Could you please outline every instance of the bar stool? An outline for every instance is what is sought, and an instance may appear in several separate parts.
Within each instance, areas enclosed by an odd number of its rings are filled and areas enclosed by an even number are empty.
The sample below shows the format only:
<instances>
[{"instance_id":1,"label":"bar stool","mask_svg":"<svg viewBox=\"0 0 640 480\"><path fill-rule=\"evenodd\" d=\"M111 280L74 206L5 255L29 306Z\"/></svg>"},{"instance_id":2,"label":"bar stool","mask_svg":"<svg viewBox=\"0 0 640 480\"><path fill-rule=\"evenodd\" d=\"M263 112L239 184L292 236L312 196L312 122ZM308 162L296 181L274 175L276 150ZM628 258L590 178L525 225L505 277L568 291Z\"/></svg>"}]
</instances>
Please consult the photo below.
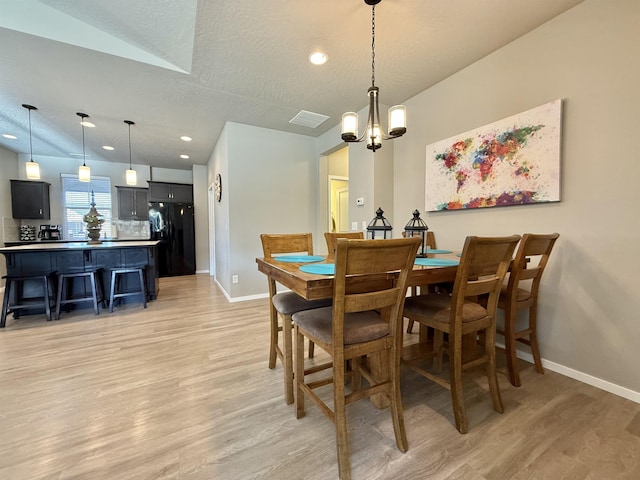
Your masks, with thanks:
<instances>
[{"instance_id":1,"label":"bar stool","mask_svg":"<svg viewBox=\"0 0 640 480\"><path fill-rule=\"evenodd\" d=\"M4 328L6 323L6 318L9 313L13 313L14 319L18 319L20 315L20 311L24 309L44 308L47 321L51 321L51 300L55 298L55 285L49 286L51 279L55 272L30 275L7 275L2 277L5 281L5 289L2 310L0 320L0 328ZM24 297L24 283L28 281L42 282L42 296L28 297ZM12 291L15 290L15 301L12 302Z\"/></svg>"},{"instance_id":2,"label":"bar stool","mask_svg":"<svg viewBox=\"0 0 640 480\"><path fill-rule=\"evenodd\" d=\"M142 296L143 304L144 308L147 308L146 270L146 266L142 266L138 267L114 268L111 269L111 279L109 305L109 311L113 312L114 303L115 299L130 296ZM120 282L122 276L127 274L135 274L138 281L138 289L131 291L121 291L120 288L121 287Z\"/></svg>"},{"instance_id":3,"label":"bar stool","mask_svg":"<svg viewBox=\"0 0 640 480\"><path fill-rule=\"evenodd\" d=\"M61 307L67 304L92 301L94 309L95 315L99 315L99 310L98 303L102 303L103 307L105 306L104 290L102 284L101 269L95 269L90 271L74 272L66 272L58 274L58 285L56 306L55 319L59 319ZM82 279L82 286L79 294L74 294L74 287L77 279ZM86 280L89 280L89 288L87 289Z\"/></svg>"}]
</instances>

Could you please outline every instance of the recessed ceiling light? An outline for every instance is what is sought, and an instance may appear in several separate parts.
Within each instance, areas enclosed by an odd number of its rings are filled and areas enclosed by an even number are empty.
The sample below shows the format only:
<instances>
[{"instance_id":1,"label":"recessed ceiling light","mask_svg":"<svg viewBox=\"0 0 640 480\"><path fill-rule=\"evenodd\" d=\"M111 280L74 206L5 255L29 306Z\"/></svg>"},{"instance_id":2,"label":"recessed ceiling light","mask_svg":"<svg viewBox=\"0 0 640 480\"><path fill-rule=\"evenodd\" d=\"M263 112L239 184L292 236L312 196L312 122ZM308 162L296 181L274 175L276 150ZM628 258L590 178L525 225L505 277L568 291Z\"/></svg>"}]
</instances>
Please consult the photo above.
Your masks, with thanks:
<instances>
[{"instance_id":1,"label":"recessed ceiling light","mask_svg":"<svg viewBox=\"0 0 640 480\"><path fill-rule=\"evenodd\" d=\"M309 55L309 60L312 64L317 65L322 65L326 63L328 59L328 55L321 51L315 51Z\"/></svg>"},{"instance_id":2,"label":"recessed ceiling light","mask_svg":"<svg viewBox=\"0 0 640 480\"><path fill-rule=\"evenodd\" d=\"M114 147L107 145L102 146L103 149L109 151L113 151L114 149Z\"/></svg>"},{"instance_id":3,"label":"recessed ceiling light","mask_svg":"<svg viewBox=\"0 0 640 480\"><path fill-rule=\"evenodd\" d=\"M188 142L192 141L192 138L188 136L181 136L180 139L186 142Z\"/></svg>"},{"instance_id":4,"label":"recessed ceiling light","mask_svg":"<svg viewBox=\"0 0 640 480\"><path fill-rule=\"evenodd\" d=\"M180 158L185 159L189 159L190 157L190 156L185 154L181 154L180 157Z\"/></svg>"},{"instance_id":5,"label":"recessed ceiling light","mask_svg":"<svg viewBox=\"0 0 640 480\"><path fill-rule=\"evenodd\" d=\"M16 136L12 134L2 134L2 137L9 139L17 139L17 136Z\"/></svg>"},{"instance_id":6,"label":"recessed ceiling light","mask_svg":"<svg viewBox=\"0 0 640 480\"><path fill-rule=\"evenodd\" d=\"M91 155L87 153L86 154L80 153L69 153L69 156L75 157L79 157L82 158L86 156L86 158L91 158Z\"/></svg>"},{"instance_id":7,"label":"recessed ceiling light","mask_svg":"<svg viewBox=\"0 0 640 480\"><path fill-rule=\"evenodd\" d=\"M79 123L86 127L90 128L94 128L97 126L91 122L87 121L83 121Z\"/></svg>"}]
</instances>

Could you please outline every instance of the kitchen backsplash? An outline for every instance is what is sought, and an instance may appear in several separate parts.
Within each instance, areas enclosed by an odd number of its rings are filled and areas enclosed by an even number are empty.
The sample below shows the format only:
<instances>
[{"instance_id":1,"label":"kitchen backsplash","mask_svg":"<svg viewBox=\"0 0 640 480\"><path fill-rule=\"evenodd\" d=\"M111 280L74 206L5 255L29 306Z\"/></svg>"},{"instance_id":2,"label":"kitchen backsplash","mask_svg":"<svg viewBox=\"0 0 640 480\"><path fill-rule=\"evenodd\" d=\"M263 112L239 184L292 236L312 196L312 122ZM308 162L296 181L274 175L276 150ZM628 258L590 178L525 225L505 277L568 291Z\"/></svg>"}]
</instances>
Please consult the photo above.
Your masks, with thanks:
<instances>
[{"instance_id":1,"label":"kitchen backsplash","mask_svg":"<svg viewBox=\"0 0 640 480\"><path fill-rule=\"evenodd\" d=\"M145 240L150 238L150 231L148 221L119 220L112 221L112 238L123 240ZM16 242L20 241L21 225L27 225L26 221L15 219L8 217L3 217L0 226L0 238L4 242ZM40 224L32 221L28 224L34 226L37 236Z\"/></svg>"},{"instance_id":2,"label":"kitchen backsplash","mask_svg":"<svg viewBox=\"0 0 640 480\"><path fill-rule=\"evenodd\" d=\"M113 238L124 239L150 239L149 221L120 220L112 221L112 230Z\"/></svg>"}]
</instances>

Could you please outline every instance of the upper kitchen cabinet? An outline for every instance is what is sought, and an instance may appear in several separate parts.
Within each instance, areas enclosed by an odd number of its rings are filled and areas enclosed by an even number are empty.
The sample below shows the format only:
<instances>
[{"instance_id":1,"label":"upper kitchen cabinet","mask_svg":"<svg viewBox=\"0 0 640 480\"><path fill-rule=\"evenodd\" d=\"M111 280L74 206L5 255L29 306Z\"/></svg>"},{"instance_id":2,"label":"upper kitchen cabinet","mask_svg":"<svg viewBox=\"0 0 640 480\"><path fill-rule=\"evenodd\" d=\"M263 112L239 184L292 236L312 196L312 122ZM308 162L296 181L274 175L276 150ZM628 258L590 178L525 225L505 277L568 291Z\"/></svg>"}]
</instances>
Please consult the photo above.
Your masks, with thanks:
<instances>
[{"instance_id":1,"label":"upper kitchen cabinet","mask_svg":"<svg viewBox=\"0 0 640 480\"><path fill-rule=\"evenodd\" d=\"M149 201L184 203L193 203L193 186L189 184L182 184L162 182L148 181L149 187Z\"/></svg>"},{"instance_id":2,"label":"upper kitchen cabinet","mask_svg":"<svg viewBox=\"0 0 640 480\"><path fill-rule=\"evenodd\" d=\"M12 218L17 219L50 219L50 214L49 183L38 181L16 180L11 179Z\"/></svg>"},{"instance_id":3,"label":"upper kitchen cabinet","mask_svg":"<svg viewBox=\"0 0 640 480\"><path fill-rule=\"evenodd\" d=\"M117 186L118 210L118 218L121 220L148 220L148 189L135 187L123 187Z\"/></svg>"}]
</instances>

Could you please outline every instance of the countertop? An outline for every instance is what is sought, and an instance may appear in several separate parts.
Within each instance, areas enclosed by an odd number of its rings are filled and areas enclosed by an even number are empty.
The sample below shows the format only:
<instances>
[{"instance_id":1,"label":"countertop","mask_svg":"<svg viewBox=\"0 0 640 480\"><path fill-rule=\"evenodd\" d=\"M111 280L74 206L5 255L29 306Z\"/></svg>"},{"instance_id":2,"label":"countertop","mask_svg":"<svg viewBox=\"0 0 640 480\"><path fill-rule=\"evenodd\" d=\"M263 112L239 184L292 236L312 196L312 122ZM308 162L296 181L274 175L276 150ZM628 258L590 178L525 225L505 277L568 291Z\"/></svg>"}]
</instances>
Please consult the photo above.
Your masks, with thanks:
<instances>
[{"instance_id":1,"label":"countertop","mask_svg":"<svg viewBox=\"0 0 640 480\"><path fill-rule=\"evenodd\" d=\"M4 247L0 248L0 253L11 253L31 251L75 250L101 249L116 248L143 247L150 247L155 246L160 242L156 240L132 240L124 241L104 241L97 244L93 244L86 242L49 242L33 243L9 247Z\"/></svg>"}]
</instances>

